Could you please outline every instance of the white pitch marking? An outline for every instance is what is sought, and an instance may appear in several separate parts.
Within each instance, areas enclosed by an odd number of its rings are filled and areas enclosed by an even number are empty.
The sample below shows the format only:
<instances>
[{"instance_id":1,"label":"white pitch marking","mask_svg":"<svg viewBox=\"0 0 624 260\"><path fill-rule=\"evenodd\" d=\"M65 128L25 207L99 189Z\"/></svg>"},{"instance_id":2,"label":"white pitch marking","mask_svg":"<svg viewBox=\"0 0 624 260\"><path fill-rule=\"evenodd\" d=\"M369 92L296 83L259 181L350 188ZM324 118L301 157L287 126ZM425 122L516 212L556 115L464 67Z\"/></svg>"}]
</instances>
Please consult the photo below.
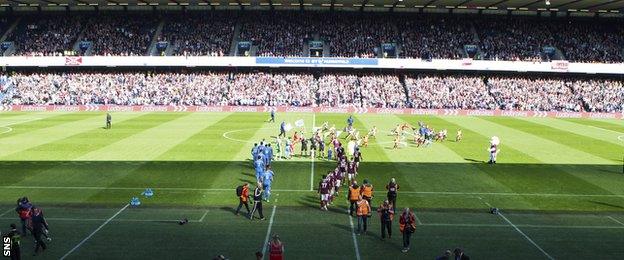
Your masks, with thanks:
<instances>
[{"instance_id":1,"label":"white pitch marking","mask_svg":"<svg viewBox=\"0 0 624 260\"><path fill-rule=\"evenodd\" d=\"M415 211L413 212L416 220L418 224L419 225L423 225L423 224L420 219L417 215Z\"/></svg>"},{"instance_id":2,"label":"white pitch marking","mask_svg":"<svg viewBox=\"0 0 624 260\"><path fill-rule=\"evenodd\" d=\"M598 226L580 226L558 225L545 225L523 224L517 224L518 227L537 228L560 229L624 229L624 226L606 226L602 225ZM437 226L452 227L502 227L509 227L509 224L483 224L461 223L424 223L420 226L429 226L433 227ZM165 219L114 219L110 222L176 222L179 220ZM78 221L86 222L91 221L104 221L107 219L99 218L55 218L46 217L47 220L56 221L69 221L73 222ZM16 218L8 217L0 217L0 220L13 220ZM201 222L198 220L189 220L189 222L196 223Z\"/></svg>"},{"instance_id":3,"label":"white pitch marking","mask_svg":"<svg viewBox=\"0 0 624 260\"><path fill-rule=\"evenodd\" d=\"M315 156L314 151L312 151L311 156L311 164L310 181L310 191L313 191L314 174L314 170ZM315 128L315 114L313 114L313 122L312 126L313 132ZM314 132L313 133L314 136Z\"/></svg>"},{"instance_id":4,"label":"white pitch marking","mask_svg":"<svg viewBox=\"0 0 624 260\"><path fill-rule=\"evenodd\" d=\"M9 208L9 209L1 214L0 215L1 218L3 216L14 210L13 208ZM12 217L11 219L13 219Z\"/></svg>"},{"instance_id":5,"label":"white pitch marking","mask_svg":"<svg viewBox=\"0 0 624 260\"><path fill-rule=\"evenodd\" d=\"M127 203L124 207L119 210L119 211L109 218L95 230L90 234L74 247L64 255L60 258L60 260L64 259L79 248L88 240L106 225L127 208L131 205Z\"/></svg>"},{"instance_id":6,"label":"white pitch marking","mask_svg":"<svg viewBox=\"0 0 624 260\"><path fill-rule=\"evenodd\" d=\"M509 224L519 233L528 241L533 245L540 251L549 259L555 259L550 255L536 243L528 236L523 232L515 225L510 221L501 213L499 211L499 214L497 214Z\"/></svg>"},{"instance_id":7,"label":"white pitch marking","mask_svg":"<svg viewBox=\"0 0 624 260\"><path fill-rule=\"evenodd\" d=\"M269 224L265 238L265 240L263 245L262 254L263 256L266 255L266 251L267 249L270 236L273 223L274 223L274 218L276 210L276 205L273 205L272 213L270 219ZM278 198L276 198L274 203L277 203ZM278 196L278 194L275 195Z\"/></svg>"},{"instance_id":8,"label":"white pitch marking","mask_svg":"<svg viewBox=\"0 0 624 260\"><path fill-rule=\"evenodd\" d=\"M619 132L617 131L604 128L593 126L590 125L589 127L590 127L602 130L611 132L619 134L624 135L624 133L623 132Z\"/></svg>"},{"instance_id":9,"label":"white pitch marking","mask_svg":"<svg viewBox=\"0 0 624 260\"><path fill-rule=\"evenodd\" d=\"M25 123L33 121L41 120L43 118L32 118L34 119L30 119L16 122L5 124L1 126L0 127L5 129L7 129L1 132L0 133L1 134L9 133L9 132L13 131L13 128L9 127L10 126Z\"/></svg>"},{"instance_id":10,"label":"white pitch marking","mask_svg":"<svg viewBox=\"0 0 624 260\"><path fill-rule=\"evenodd\" d=\"M624 141L624 135L621 135L617 137L618 140L623 141Z\"/></svg>"},{"instance_id":11,"label":"white pitch marking","mask_svg":"<svg viewBox=\"0 0 624 260\"><path fill-rule=\"evenodd\" d=\"M541 252L549 259L554 260L554 258L550 255L536 243L527 235L508 219L507 219L499 210L498 215L499 216L504 220L511 226L528 241ZM488 202L484 200L480 197L478 197L478 199L491 208L492 206Z\"/></svg>"},{"instance_id":12,"label":"white pitch marking","mask_svg":"<svg viewBox=\"0 0 624 260\"><path fill-rule=\"evenodd\" d=\"M356 260L360 260L361 259L358 245L357 240L355 233L355 229L352 216L349 214L349 210L347 209L346 213L347 213L349 220L352 233L352 239L354 244L354 248L356 255Z\"/></svg>"},{"instance_id":13,"label":"white pitch marking","mask_svg":"<svg viewBox=\"0 0 624 260\"><path fill-rule=\"evenodd\" d=\"M623 226L624 226L624 223L610 216L608 216L606 217L617 223Z\"/></svg>"},{"instance_id":14,"label":"white pitch marking","mask_svg":"<svg viewBox=\"0 0 624 260\"><path fill-rule=\"evenodd\" d=\"M272 129L270 128L265 127L263 128L254 128L240 129L228 131L223 133L222 136L227 139L230 140L245 143L254 143L254 141L249 140L245 140L229 137L228 135L233 133L245 131L257 130Z\"/></svg>"},{"instance_id":15,"label":"white pitch marking","mask_svg":"<svg viewBox=\"0 0 624 260\"><path fill-rule=\"evenodd\" d=\"M203 222L203 221L208 213L209 211L210 210L206 210L205 212L199 220L199 222Z\"/></svg>"},{"instance_id":16,"label":"white pitch marking","mask_svg":"<svg viewBox=\"0 0 624 260\"><path fill-rule=\"evenodd\" d=\"M546 193L500 193L492 192L494 193L480 192L447 192L425 191L402 191L401 194L412 195L443 195L466 196L484 195L485 196L525 196L548 197L601 197L624 198L624 194L568 194ZM112 187L90 186L0 186L0 188L21 189L67 189L82 190L80 189L89 190L144 190L144 187ZM212 188L208 189L202 188L187 188L179 187L181 188L165 187L154 187L153 190L190 191L215 192L229 192L233 189L227 188ZM310 192L310 190L297 189L299 190L291 189L276 189L275 192Z\"/></svg>"}]
</instances>

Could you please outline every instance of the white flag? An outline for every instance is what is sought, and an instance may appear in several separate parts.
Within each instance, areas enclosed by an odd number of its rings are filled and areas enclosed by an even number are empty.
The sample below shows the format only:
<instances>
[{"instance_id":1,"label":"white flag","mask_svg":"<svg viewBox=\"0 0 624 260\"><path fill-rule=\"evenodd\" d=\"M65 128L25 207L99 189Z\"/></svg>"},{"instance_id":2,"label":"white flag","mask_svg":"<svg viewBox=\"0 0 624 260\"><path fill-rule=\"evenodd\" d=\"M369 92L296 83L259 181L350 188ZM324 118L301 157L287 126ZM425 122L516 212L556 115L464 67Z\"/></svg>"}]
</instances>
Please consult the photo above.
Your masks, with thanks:
<instances>
[{"instance_id":1,"label":"white flag","mask_svg":"<svg viewBox=\"0 0 624 260\"><path fill-rule=\"evenodd\" d=\"M284 128L285 131L287 132L291 130L292 130L293 127L292 126L290 123L287 123Z\"/></svg>"},{"instance_id":2,"label":"white flag","mask_svg":"<svg viewBox=\"0 0 624 260\"><path fill-rule=\"evenodd\" d=\"M304 120L302 119L298 119L300 120L295 121L295 126L299 127L303 127L304 125Z\"/></svg>"}]
</instances>

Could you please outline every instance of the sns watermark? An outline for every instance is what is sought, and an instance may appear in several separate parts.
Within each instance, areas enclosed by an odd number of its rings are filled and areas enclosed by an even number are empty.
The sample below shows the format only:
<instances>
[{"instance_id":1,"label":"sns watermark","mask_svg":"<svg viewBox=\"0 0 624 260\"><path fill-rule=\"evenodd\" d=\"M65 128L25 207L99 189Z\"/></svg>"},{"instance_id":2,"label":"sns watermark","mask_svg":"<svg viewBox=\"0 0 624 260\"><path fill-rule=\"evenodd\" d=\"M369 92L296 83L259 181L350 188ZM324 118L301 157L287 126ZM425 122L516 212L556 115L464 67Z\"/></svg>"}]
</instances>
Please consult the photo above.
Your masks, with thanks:
<instances>
[{"instance_id":1,"label":"sns watermark","mask_svg":"<svg viewBox=\"0 0 624 260\"><path fill-rule=\"evenodd\" d=\"M12 242L12 238L8 236L4 236L2 237L3 247L3 256L6 257L11 257L11 250Z\"/></svg>"}]
</instances>

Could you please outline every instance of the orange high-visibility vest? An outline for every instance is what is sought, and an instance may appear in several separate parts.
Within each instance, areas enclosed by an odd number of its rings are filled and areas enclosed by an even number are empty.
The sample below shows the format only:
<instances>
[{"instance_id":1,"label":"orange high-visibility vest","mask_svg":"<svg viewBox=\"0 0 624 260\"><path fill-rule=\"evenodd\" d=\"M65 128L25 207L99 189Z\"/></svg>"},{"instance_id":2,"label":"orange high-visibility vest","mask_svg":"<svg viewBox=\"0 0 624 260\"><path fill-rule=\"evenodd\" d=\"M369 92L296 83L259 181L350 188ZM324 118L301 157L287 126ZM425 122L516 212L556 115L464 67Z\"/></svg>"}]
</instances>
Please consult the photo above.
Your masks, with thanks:
<instances>
[{"instance_id":1,"label":"orange high-visibility vest","mask_svg":"<svg viewBox=\"0 0 624 260\"><path fill-rule=\"evenodd\" d=\"M357 202L357 207L358 205L357 211L357 215L360 216L367 215L370 213L369 210L369 206L368 201L364 200L361 200Z\"/></svg>"},{"instance_id":2,"label":"orange high-visibility vest","mask_svg":"<svg viewBox=\"0 0 624 260\"><path fill-rule=\"evenodd\" d=\"M359 200L360 193L360 189L358 188L353 188L353 186L349 187L350 194L349 192L349 198L351 201L355 201Z\"/></svg>"},{"instance_id":3,"label":"orange high-visibility vest","mask_svg":"<svg viewBox=\"0 0 624 260\"><path fill-rule=\"evenodd\" d=\"M372 185L364 185L362 188L362 196L369 198L372 198L373 190L373 189Z\"/></svg>"}]
</instances>

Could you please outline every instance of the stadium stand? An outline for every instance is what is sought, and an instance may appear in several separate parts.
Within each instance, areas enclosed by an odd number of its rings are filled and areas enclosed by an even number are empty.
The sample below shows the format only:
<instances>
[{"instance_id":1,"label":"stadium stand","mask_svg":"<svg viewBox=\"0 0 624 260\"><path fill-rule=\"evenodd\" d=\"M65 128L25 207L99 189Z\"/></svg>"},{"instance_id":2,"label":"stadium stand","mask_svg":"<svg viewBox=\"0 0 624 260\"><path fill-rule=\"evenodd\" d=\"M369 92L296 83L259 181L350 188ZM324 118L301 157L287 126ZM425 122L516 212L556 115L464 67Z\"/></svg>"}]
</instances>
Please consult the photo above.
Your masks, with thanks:
<instances>
[{"instance_id":1,"label":"stadium stand","mask_svg":"<svg viewBox=\"0 0 624 260\"><path fill-rule=\"evenodd\" d=\"M50 16L46 17L32 17L28 19L24 19L19 27L8 39L15 43L16 50L15 55L32 56L62 56L67 51L72 50L73 45L76 41L79 34L85 26L87 22L86 18L82 16Z\"/></svg>"},{"instance_id":2,"label":"stadium stand","mask_svg":"<svg viewBox=\"0 0 624 260\"><path fill-rule=\"evenodd\" d=\"M163 28L162 33L159 37L158 41L167 41L173 48L172 55L203 56L227 56L234 33L235 19L230 18L237 15L233 12L211 12L207 14L203 13L192 13L174 16L168 16Z\"/></svg>"},{"instance_id":3,"label":"stadium stand","mask_svg":"<svg viewBox=\"0 0 624 260\"><path fill-rule=\"evenodd\" d=\"M170 41L173 48L171 55L229 55L233 40L252 41L257 47L256 56L303 56L306 40L321 40L330 45L330 56L341 57L378 57L380 45L384 43L397 43L401 57L458 59L467 57L464 45L476 45L481 52L476 58L495 60L548 60L560 53L562 58L574 62L602 62L611 63L624 61L624 27L622 23L604 19L560 18L531 18L512 16L465 16L441 14L399 14L344 12L298 12L286 11L272 12L250 11L239 12L227 11L215 11L208 14L178 13L159 15L140 13L129 13L122 16L103 14L91 17L57 15L41 18L25 17L9 39L15 42L17 47L16 55L61 55L78 41L93 41L93 55L147 55L149 44L154 40ZM164 26L162 32L158 34L156 28L162 22ZM552 53L546 54L543 47L552 47ZM76 39L82 32L85 36ZM239 24L241 30L234 30Z\"/></svg>"},{"instance_id":4,"label":"stadium stand","mask_svg":"<svg viewBox=\"0 0 624 260\"><path fill-rule=\"evenodd\" d=\"M160 17L142 14L136 14L131 16L123 16L105 15L99 16L85 29L84 36L81 40L86 41L91 41L93 45L92 55L137 56L147 55L149 45L156 30Z\"/></svg>"},{"instance_id":5,"label":"stadium stand","mask_svg":"<svg viewBox=\"0 0 624 260\"><path fill-rule=\"evenodd\" d=\"M410 107L428 109L500 109L505 110L618 112L624 109L624 83L620 80L604 79L600 80L592 79L503 76L488 77L459 75L406 75L365 73L361 75L325 72L319 75L310 73L274 72L203 72L95 72L39 73L15 72L4 78L2 88L3 104L56 104L65 105L88 104L147 105L185 105L286 106L361 107L394 108Z\"/></svg>"}]
</instances>

